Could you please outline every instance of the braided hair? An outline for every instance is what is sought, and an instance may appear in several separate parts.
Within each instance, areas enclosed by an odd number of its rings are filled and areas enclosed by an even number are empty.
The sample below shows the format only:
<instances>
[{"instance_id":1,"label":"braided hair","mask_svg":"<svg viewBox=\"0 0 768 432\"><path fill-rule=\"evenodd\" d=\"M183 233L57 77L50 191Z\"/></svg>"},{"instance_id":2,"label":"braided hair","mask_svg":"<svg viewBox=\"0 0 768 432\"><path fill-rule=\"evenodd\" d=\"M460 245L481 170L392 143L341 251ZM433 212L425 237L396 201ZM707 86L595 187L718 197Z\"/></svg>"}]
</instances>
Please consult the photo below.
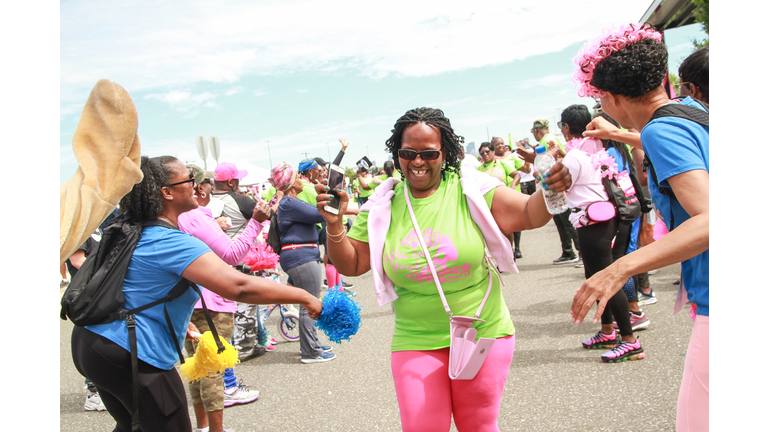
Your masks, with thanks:
<instances>
[{"instance_id":1,"label":"braided hair","mask_svg":"<svg viewBox=\"0 0 768 432\"><path fill-rule=\"evenodd\" d=\"M401 117L396 122L392 131L392 135L386 142L386 147L392 156L395 167L402 175L402 170L399 163L398 151L401 147L403 134L406 127L412 125L419 123L424 123L438 129L440 134L442 148L446 155L444 163L441 169L442 179L445 179L445 172L448 171L458 173L460 169L461 163L459 157L461 153L461 146L464 142L464 137L456 135L452 127L448 118L446 118L442 110L438 109L422 107L409 110Z\"/></svg>"},{"instance_id":2,"label":"braided hair","mask_svg":"<svg viewBox=\"0 0 768 432\"><path fill-rule=\"evenodd\" d=\"M137 223L158 218L161 214L164 205L161 190L167 183L172 172L167 165L177 159L171 156L163 156L150 159L146 156L141 156L141 170L143 174L143 178L141 182L134 185L131 191L122 198L119 204L121 215L129 221Z\"/></svg>"}]
</instances>

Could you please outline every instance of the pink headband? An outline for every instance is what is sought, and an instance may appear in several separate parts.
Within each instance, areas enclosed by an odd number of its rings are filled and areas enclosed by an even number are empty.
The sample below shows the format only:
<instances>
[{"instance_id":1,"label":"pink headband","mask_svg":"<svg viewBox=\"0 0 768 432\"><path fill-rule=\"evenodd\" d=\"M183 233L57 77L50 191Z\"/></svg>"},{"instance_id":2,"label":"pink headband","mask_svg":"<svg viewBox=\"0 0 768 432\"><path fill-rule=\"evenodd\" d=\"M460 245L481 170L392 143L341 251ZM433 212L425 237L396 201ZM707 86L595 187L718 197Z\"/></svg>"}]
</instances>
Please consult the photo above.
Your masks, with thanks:
<instances>
[{"instance_id":1,"label":"pink headband","mask_svg":"<svg viewBox=\"0 0 768 432\"><path fill-rule=\"evenodd\" d=\"M662 42L662 34L652 28L649 24L626 23L603 29L601 35L589 41L582 46L574 60L577 66L572 79L576 86L577 91L580 97L590 97L597 98L604 97L605 93L591 85L594 69L605 58L627 46L648 38Z\"/></svg>"},{"instance_id":2,"label":"pink headband","mask_svg":"<svg viewBox=\"0 0 768 432\"><path fill-rule=\"evenodd\" d=\"M276 189L284 192L292 187L296 179L296 171L288 164L284 162L281 162L272 169L269 181Z\"/></svg>"}]
</instances>

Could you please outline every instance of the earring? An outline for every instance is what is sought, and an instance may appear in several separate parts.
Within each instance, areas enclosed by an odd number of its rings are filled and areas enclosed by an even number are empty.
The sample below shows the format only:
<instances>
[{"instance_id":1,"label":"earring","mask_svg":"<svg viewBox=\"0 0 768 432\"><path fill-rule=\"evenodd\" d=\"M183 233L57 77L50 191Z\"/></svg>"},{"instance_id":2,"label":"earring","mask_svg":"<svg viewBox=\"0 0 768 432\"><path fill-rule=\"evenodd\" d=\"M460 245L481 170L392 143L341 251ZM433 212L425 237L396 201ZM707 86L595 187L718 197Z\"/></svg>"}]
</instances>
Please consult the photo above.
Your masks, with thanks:
<instances>
[{"instance_id":1,"label":"earring","mask_svg":"<svg viewBox=\"0 0 768 432\"><path fill-rule=\"evenodd\" d=\"M201 198L204 198L202 199L206 198L207 194L206 196L206 193L202 192L200 194Z\"/></svg>"}]
</instances>

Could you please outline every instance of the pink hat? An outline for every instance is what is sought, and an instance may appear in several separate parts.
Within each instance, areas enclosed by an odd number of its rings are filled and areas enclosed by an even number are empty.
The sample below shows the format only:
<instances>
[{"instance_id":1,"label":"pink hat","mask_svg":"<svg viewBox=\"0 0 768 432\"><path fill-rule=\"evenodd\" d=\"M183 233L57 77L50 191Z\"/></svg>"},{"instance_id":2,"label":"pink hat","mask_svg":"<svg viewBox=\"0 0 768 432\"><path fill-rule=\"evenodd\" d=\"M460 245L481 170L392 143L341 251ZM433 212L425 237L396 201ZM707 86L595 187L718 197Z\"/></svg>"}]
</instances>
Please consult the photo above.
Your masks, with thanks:
<instances>
[{"instance_id":1,"label":"pink hat","mask_svg":"<svg viewBox=\"0 0 768 432\"><path fill-rule=\"evenodd\" d=\"M232 163L223 162L219 164L215 169L216 176L215 179L217 181L227 181L233 179L241 179L247 176L247 170L240 170Z\"/></svg>"}]
</instances>

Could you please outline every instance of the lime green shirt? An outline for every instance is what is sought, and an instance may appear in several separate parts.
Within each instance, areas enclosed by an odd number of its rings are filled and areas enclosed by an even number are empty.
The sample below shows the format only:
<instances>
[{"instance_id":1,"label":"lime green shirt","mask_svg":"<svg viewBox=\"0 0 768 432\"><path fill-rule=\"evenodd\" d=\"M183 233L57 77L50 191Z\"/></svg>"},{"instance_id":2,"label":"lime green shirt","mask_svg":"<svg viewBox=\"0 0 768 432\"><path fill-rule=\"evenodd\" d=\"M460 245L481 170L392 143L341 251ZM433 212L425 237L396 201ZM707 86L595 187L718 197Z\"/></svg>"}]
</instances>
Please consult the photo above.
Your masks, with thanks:
<instances>
[{"instance_id":1,"label":"lime green shirt","mask_svg":"<svg viewBox=\"0 0 768 432\"><path fill-rule=\"evenodd\" d=\"M539 143L539 144L545 146L548 150L549 148L548 142L551 140L556 142L559 146L563 153L564 154L566 153L566 149L564 144L555 136L549 133L547 133L547 134L543 136Z\"/></svg>"},{"instance_id":2,"label":"lime green shirt","mask_svg":"<svg viewBox=\"0 0 768 432\"><path fill-rule=\"evenodd\" d=\"M447 301L454 315L474 316L488 288L488 266L485 259L482 233L470 216L468 203L462 192L458 174L446 173L446 178L429 198L411 199L414 211L438 274ZM449 319L446 313L415 233L404 196L404 182L396 185L391 207L391 224L387 233L383 254L385 272L392 281L399 298L392 303L395 313L395 327L391 347L392 351L441 349L450 346ZM514 334L515 329L501 292L499 275L494 270L492 290L480 316L485 322L475 322L479 337L496 338ZM368 243L367 212L361 212L349 233L348 237ZM493 190L484 195L490 208L494 194Z\"/></svg>"},{"instance_id":3,"label":"lime green shirt","mask_svg":"<svg viewBox=\"0 0 768 432\"><path fill-rule=\"evenodd\" d=\"M370 190L365 190L359 182L360 182L360 178L359 176L356 180L358 183L360 193L359 197L364 198L368 197L374 193L374 190L376 185L371 182L372 177L370 175L366 175L365 178L371 188Z\"/></svg>"},{"instance_id":4,"label":"lime green shirt","mask_svg":"<svg viewBox=\"0 0 768 432\"><path fill-rule=\"evenodd\" d=\"M510 175L517 170L513 161L504 159L494 159L490 164L483 163L476 169L479 171L484 172L490 176L498 179L508 187L513 183L514 179Z\"/></svg>"}]
</instances>

